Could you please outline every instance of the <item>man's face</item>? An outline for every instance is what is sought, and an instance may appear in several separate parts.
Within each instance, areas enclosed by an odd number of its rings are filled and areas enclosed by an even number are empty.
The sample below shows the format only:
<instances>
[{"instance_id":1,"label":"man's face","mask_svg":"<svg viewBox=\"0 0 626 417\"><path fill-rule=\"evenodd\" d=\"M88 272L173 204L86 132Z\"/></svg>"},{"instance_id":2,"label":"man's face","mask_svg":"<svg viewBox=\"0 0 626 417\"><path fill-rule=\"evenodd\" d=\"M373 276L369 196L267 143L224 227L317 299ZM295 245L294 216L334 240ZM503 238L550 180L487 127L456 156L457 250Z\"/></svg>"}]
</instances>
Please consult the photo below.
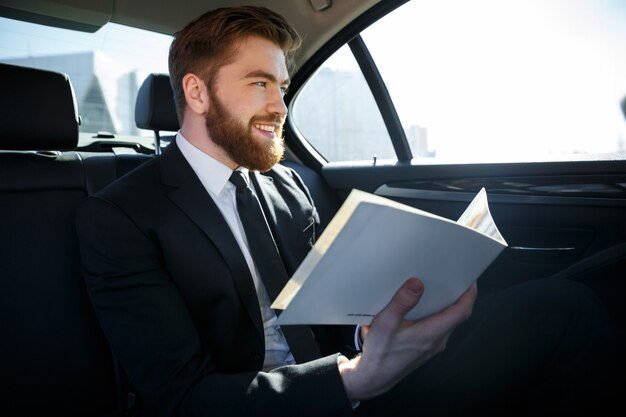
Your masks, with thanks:
<instances>
[{"instance_id":1,"label":"man's face","mask_svg":"<svg viewBox=\"0 0 626 417\"><path fill-rule=\"evenodd\" d=\"M282 158L284 150L282 130L287 111L282 97L289 83L289 79L283 51L273 43L260 37L249 37L235 43L236 53L233 62L220 68L213 84L210 88L210 107L205 117L208 132L212 141L225 150L232 160L241 166L262 171L267 171Z\"/></svg>"}]
</instances>

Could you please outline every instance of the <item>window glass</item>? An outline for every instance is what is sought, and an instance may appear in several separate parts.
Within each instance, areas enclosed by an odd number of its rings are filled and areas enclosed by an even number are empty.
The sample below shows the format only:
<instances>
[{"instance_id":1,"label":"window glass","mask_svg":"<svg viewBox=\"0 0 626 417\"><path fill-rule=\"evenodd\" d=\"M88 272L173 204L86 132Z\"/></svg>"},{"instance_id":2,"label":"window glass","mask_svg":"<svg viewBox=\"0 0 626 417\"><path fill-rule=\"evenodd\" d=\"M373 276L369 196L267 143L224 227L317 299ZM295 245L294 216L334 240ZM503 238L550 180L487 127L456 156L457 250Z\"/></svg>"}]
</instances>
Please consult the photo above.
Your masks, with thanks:
<instances>
[{"instance_id":1,"label":"window glass","mask_svg":"<svg viewBox=\"0 0 626 417\"><path fill-rule=\"evenodd\" d=\"M93 133L101 131L127 135L153 135L136 128L134 120L134 107L138 88L149 73L156 72L168 73L167 64L168 49L171 42L170 36L110 23L94 33L88 33L49 27L4 18L0 18L0 62L17 65L52 70L68 74L73 86L81 119L80 131Z\"/></svg>"},{"instance_id":2,"label":"window glass","mask_svg":"<svg viewBox=\"0 0 626 417\"><path fill-rule=\"evenodd\" d=\"M370 90L349 48L344 46L325 62L300 91L294 101L290 114L293 123L304 138L328 161L346 161L382 159L396 159L395 153L381 115Z\"/></svg>"},{"instance_id":3,"label":"window glass","mask_svg":"<svg viewBox=\"0 0 626 417\"><path fill-rule=\"evenodd\" d=\"M626 126L619 103L626 93L626 3L622 0L475 0L421 0L408 3L365 30L362 35L387 85L411 144L414 156L428 157L447 162L518 161L572 159L625 158Z\"/></svg>"}]
</instances>

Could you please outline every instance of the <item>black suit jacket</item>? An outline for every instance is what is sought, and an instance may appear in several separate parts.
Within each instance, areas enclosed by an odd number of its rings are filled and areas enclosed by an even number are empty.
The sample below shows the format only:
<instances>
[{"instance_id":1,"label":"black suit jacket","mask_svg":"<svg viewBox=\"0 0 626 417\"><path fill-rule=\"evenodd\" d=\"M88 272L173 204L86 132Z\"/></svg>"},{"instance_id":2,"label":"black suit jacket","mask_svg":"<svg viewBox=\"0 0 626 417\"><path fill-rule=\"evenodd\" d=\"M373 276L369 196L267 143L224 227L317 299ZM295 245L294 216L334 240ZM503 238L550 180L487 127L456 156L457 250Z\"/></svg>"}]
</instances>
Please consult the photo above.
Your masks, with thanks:
<instances>
[{"instance_id":1,"label":"black suit jacket","mask_svg":"<svg viewBox=\"0 0 626 417\"><path fill-rule=\"evenodd\" d=\"M263 328L255 289L245 259L219 210L176 145L172 144L163 155L145 164L90 198L80 207L77 218L83 269L90 297L103 329L116 356L143 400L147 415L331 415L351 412L336 365L336 354L297 365L283 367L269 373L260 372L264 356ZM314 243L318 217L307 189L294 171L279 165L266 174L250 173L288 272L292 273ZM333 349L319 330L317 334L323 353ZM308 359L306 351L300 359Z\"/></svg>"}]
</instances>

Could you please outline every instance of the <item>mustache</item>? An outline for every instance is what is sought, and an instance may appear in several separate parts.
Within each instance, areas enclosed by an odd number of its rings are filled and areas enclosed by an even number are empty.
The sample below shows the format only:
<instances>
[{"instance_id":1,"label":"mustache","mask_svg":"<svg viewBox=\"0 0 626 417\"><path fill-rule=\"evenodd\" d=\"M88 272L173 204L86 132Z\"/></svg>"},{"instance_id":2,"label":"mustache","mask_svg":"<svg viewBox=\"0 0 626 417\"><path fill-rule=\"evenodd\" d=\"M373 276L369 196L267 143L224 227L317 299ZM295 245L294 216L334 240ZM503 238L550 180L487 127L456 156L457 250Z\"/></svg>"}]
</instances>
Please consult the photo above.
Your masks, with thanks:
<instances>
[{"instance_id":1,"label":"mustache","mask_svg":"<svg viewBox=\"0 0 626 417\"><path fill-rule=\"evenodd\" d=\"M272 114L274 115L270 114L269 115L261 116L256 116L252 118L251 117L250 123L278 123L282 125L285 121L286 119L286 115Z\"/></svg>"}]
</instances>

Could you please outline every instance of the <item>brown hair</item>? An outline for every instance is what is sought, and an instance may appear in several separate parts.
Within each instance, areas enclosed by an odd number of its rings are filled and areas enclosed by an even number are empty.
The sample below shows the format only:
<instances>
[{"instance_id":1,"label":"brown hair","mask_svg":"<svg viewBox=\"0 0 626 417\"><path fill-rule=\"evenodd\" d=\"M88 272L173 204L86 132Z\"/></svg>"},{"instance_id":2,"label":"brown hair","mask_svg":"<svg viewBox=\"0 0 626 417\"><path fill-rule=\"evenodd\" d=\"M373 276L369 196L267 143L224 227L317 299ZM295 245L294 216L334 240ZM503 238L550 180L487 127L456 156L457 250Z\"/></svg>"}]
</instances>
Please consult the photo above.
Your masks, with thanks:
<instances>
[{"instance_id":1,"label":"brown hair","mask_svg":"<svg viewBox=\"0 0 626 417\"><path fill-rule=\"evenodd\" d=\"M228 64L233 58L236 52L232 46L235 42L247 36L254 35L262 37L273 42L283 50L288 68L293 67L293 57L301 42L301 38L294 28L289 25L282 16L264 7L246 6L222 8L209 11L190 23L182 30L175 35L169 51L169 64L170 80L174 95L178 116L181 124L186 103L182 83L183 77L190 72L199 76L210 88L220 67Z\"/></svg>"}]
</instances>

